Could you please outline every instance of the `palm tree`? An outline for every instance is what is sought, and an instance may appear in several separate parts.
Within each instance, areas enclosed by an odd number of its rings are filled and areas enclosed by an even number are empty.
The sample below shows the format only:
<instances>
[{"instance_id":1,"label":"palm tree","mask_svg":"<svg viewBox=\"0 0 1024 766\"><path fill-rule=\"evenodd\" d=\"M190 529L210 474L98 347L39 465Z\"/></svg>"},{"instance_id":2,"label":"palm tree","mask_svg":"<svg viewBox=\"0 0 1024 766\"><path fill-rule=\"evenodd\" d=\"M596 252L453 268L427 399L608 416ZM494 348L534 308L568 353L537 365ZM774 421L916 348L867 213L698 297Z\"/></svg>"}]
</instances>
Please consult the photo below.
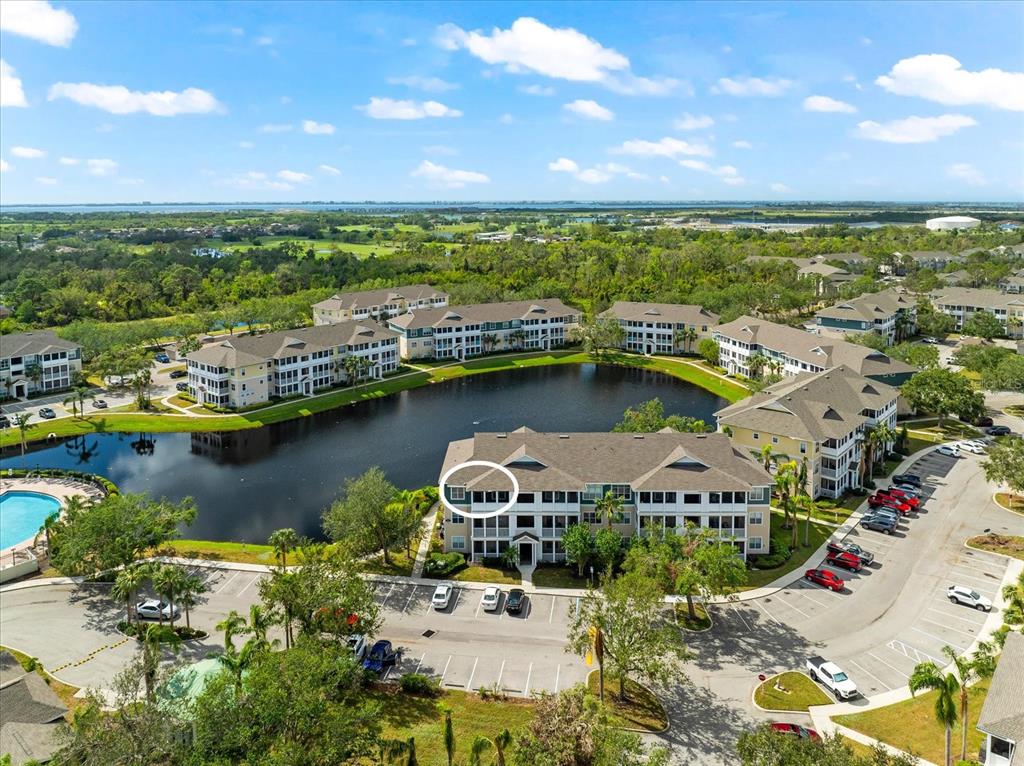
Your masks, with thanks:
<instances>
[{"instance_id":1,"label":"palm tree","mask_svg":"<svg viewBox=\"0 0 1024 766\"><path fill-rule=\"evenodd\" d=\"M780 500L780 504L784 512L784 528L789 529L790 499L792 480L795 467L795 463L791 461L779 465L775 475L775 488Z\"/></svg>"},{"instance_id":2,"label":"palm tree","mask_svg":"<svg viewBox=\"0 0 1024 766\"><path fill-rule=\"evenodd\" d=\"M876 462L883 462L890 445L895 441L899 434L886 423L879 423L871 432L869 437L873 442L873 452L876 458Z\"/></svg>"},{"instance_id":3,"label":"palm tree","mask_svg":"<svg viewBox=\"0 0 1024 766\"><path fill-rule=\"evenodd\" d=\"M293 550L298 544L299 540L298 536L294 529L290 528L283 528L275 531L269 537L268 542L273 548L280 561L282 569L286 567L286 557L289 551Z\"/></svg>"},{"instance_id":4,"label":"palm tree","mask_svg":"<svg viewBox=\"0 0 1024 766\"><path fill-rule=\"evenodd\" d=\"M149 624L142 636L143 642L143 669L146 697L149 701L155 701L156 679L161 651L161 642L167 643L171 649L176 651L181 642L173 632L170 636L165 636L161 626Z\"/></svg>"},{"instance_id":5,"label":"palm tree","mask_svg":"<svg viewBox=\"0 0 1024 766\"><path fill-rule=\"evenodd\" d=\"M492 739L495 750L495 766L506 766L505 754L505 750L510 744L512 740L512 733L506 728Z\"/></svg>"},{"instance_id":6,"label":"palm tree","mask_svg":"<svg viewBox=\"0 0 1024 766\"><path fill-rule=\"evenodd\" d=\"M240 651L235 649L233 643L227 651L217 656L218 662L230 671L234 679L236 697L240 697L242 693L242 679L244 673L252 663L258 652L258 648L254 639L246 642Z\"/></svg>"},{"instance_id":7,"label":"palm tree","mask_svg":"<svg viewBox=\"0 0 1024 766\"><path fill-rule=\"evenodd\" d=\"M175 618L175 602L184 584L186 577L185 571L175 565L164 565L157 568L152 577L154 587L161 596L166 598L170 607L170 623L173 631Z\"/></svg>"},{"instance_id":8,"label":"palm tree","mask_svg":"<svg viewBox=\"0 0 1024 766\"><path fill-rule=\"evenodd\" d=\"M766 472L770 472L771 466L773 459L773 452L770 445L767 444L762 446L760 454L764 469Z\"/></svg>"},{"instance_id":9,"label":"palm tree","mask_svg":"<svg viewBox=\"0 0 1024 766\"><path fill-rule=\"evenodd\" d=\"M248 625L244 632L252 636L249 643L254 643L254 650L263 651L269 651L275 649L279 643L278 639L268 640L267 634L269 629L278 622L272 612L257 604L252 604L250 609Z\"/></svg>"},{"instance_id":10,"label":"palm tree","mask_svg":"<svg viewBox=\"0 0 1024 766\"><path fill-rule=\"evenodd\" d=\"M264 603L280 610L279 614L284 626L286 649L291 647L294 643L292 620L296 612L296 605L301 602L302 595L297 574L283 569L272 570L271 577L261 583L260 592ZM223 629L220 624L217 629Z\"/></svg>"},{"instance_id":11,"label":"palm tree","mask_svg":"<svg viewBox=\"0 0 1024 766\"><path fill-rule=\"evenodd\" d=\"M756 352L748 358L747 365L751 377L755 379L759 379L765 365L769 363L768 358L759 352Z\"/></svg>"},{"instance_id":12,"label":"palm tree","mask_svg":"<svg viewBox=\"0 0 1024 766\"><path fill-rule=\"evenodd\" d=\"M623 499L609 490L602 498L596 501L595 506L595 510L598 516L603 518L608 529L612 529L613 518L617 518L620 513L623 506Z\"/></svg>"},{"instance_id":13,"label":"palm tree","mask_svg":"<svg viewBox=\"0 0 1024 766\"><path fill-rule=\"evenodd\" d=\"M944 646L941 650L955 667L960 683L959 695L960 701L960 718L965 724L962 728L962 739L960 760L967 761L967 754L968 686L976 681L993 677L996 665L996 655L995 646L988 642L980 642L974 654L970 657L958 655L955 649L949 646Z\"/></svg>"},{"instance_id":14,"label":"palm tree","mask_svg":"<svg viewBox=\"0 0 1024 766\"><path fill-rule=\"evenodd\" d=\"M216 630L224 632L226 651L230 652L235 650L233 639L234 635L244 633L246 626L245 618L240 615L236 610L231 610L228 615L215 626Z\"/></svg>"},{"instance_id":15,"label":"palm tree","mask_svg":"<svg viewBox=\"0 0 1024 766\"><path fill-rule=\"evenodd\" d=\"M190 630L190 607L195 606L198 601L198 597L206 591L207 587L203 579L195 575L187 575L182 582L181 587L178 593L178 603L184 607L186 622L186 627Z\"/></svg>"},{"instance_id":16,"label":"palm tree","mask_svg":"<svg viewBox=\"0 0 1024 766\"><path fill-rule=\"evenodd\" d=\"M144 566L136 565L131 565L119 571L112 586L111 594L114 598L125 602L126 608L126 618L128 625L132 623L133 607L138 592L149 577L148 569Z\"/></svg>"},{"instance_id":17,"label":"palm tree","mask_svg":"<svg viewBox=\"0 0 1024 766\"><path fill-rule=\"evenodd\" d=\"M1003 622L1014 627L1024 626L1024 572L1022 572L1015 583L1007 584L1002 591L1002 596L1006 603L1003 613Z\"/></svg>"},{"instance_id":18,"label":"palm tree","mask_svg":"<svg viewBox=\"0 0 1024 766\"><path fill-rule=\"evenodd\" d=\"M945 753L944 766L951 766L952 728L958 721L957 696L961 685L955 673L943 674L941 670L934 662L929 661L917 664L908 683L912 696L922 689L933 690L937 692L934 711L936 720L945 727Z\"/></svg>"},{"instance_id":19,"label":"palm tree","mask_svg":"<svg viewBox=\"0 0 1024 766\"><path fill-rule=\"evenodd\" d=\"M37 362L32 362L25 365L24 370L25 376L31 380L35 384L34 387L38 390L39 384L43 376L43 367Z\"/></svg>"},{"instance_id":20,"label":"palm tree","mask_svg":"<svg viewBox=\"0 0 1024 766\"><path fill-rule=\"evenodd\" d=\"M24 457L27 444L27 439L26 435L28 430L33 427L29 422L33 414L27 413L21 413L15 416L15 424L19 431L22 458Z\"/></svg>"},{"instance_id":21,"label":"palm tree","mask_svg":"<svg viewBox=\"0 0 1024 766\"><path fill-rule=\"evenodd\" d=\"M482 754L492 747L492 741L488 738L482 735L477 735L471 746L469 762L469 766L483 766L482 761Z\"/></svg>"},{"instance_id":22,"label":"palm tree","mask_svg":"<svg viewBox=\"0 0 1024 766\"><path fill-rule=\"evenodd\" d=\"M79 409L83 418L86 411L84 409L86 400L95 400L95 396L90 391L88 387L76 387L71 394L64 399L62 403L66 406L69 402L72 404L73 416L78 417Z\"/></svg>"},{"instance_id":23,"label":"palm tree","mask_svg":"<svg viewBox=\"0 0 1024 766\"><path fill-rule=\"evenodd\" d=\"M45 535L47 551L51 551L51 533L57 526L61 513L57 511L48 515L39 529L36 538L37 540L39 535ZM35 546L35 540L32 545Z\"/></svg>"},{"instance_id":24,"label":"palm tree","mask_svg":"<svg viewBox=\"0 0 1024 766\"><path fill-rule=\"evenodd\" d=\"M524 346L527 336L526 331L520 328L509 333L509 338L514 344L516 349L521 351Z\"/></svg>"},{"instance_id":25,"label":"palm tree","mask_svg":"<svg viewBox=\"0 0 1024 766\"><path fill-rule=\"evenodd\" d=\"M418 766L418 761L416 755L415 738L411 737L404 741L391 739L381 741L379 745L381 763L396 764L400 766Z\"/></svg>"},{"instance_id":26,"label":"palm tree","mask_svg":"<svg viewBox=\"0 0 1024 766\"><path fill-rule=\"evenodd\" d=\"M443 727L443 739L447 757L448 766L452 766L455 752L455 739L452 718L452 711L448 708L445 712L445 717Z\"/></svg>"},{"instance_id":27,"label":"palm tree","mask_svg":"<svg viewBox=\"0 0 1024 766\"><path fill-rule=\"evenodd\" d=\"M360 361L360 357L349 355L341 362L346 374L349 385L353 385L357 382L362 366Z\"/></svg>"}]
</instances>

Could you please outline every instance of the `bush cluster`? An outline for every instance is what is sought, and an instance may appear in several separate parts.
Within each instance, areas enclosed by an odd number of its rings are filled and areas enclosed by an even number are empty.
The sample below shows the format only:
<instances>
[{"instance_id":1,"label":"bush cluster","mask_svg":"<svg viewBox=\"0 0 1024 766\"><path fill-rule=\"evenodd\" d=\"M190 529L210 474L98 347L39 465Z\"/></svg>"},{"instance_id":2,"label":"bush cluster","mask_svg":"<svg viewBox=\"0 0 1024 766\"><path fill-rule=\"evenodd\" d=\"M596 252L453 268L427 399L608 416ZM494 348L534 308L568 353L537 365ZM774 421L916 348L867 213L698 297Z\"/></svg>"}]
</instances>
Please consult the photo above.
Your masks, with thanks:
<instances>
[{"instance_id":1,"label":"bush cluster","mask_svg":"<svg viewBox=\"0 0 1024 766\"><path fill-rule=\"evenodd\" d=\"M440 680L420 673L408 673L400 677L399 685L402 691L412 695L429 696L434 696L438 694L440 690Z\"/></svg>"},{"instance_id":2,"label":"bush cluster","mask_svg":"<svg viewBox=\"0 0 1024 766\"><path fill-rule=\"evenodd\" d=\"M460 570L465 567L465 557L460 553L455 551L446 553L432 553L430 557L425 563L424 572L427 576L433 576L442 577Z\"/></svg>"}]
</instances>

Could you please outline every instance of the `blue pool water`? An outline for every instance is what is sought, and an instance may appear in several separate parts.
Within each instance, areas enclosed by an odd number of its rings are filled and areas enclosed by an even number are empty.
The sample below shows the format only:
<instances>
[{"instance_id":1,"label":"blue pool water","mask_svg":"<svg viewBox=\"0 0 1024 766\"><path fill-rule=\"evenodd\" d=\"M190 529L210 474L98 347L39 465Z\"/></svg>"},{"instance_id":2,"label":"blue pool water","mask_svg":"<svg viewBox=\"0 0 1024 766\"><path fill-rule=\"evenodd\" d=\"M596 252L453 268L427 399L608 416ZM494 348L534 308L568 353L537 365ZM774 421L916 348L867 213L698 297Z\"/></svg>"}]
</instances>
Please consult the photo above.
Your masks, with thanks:
<instances>
[{"instance_id":1,"label":"blue pool water","mask_svg":"<svg viewBox=\"0 0 1024 766\"><path fill-rule=\"evenodd\" d=\"M54 497L40 493L19 491L9 491L0 495L0 551L35 536L47 517L60 509L61 503Z\"/></svg>"}]
</instances>

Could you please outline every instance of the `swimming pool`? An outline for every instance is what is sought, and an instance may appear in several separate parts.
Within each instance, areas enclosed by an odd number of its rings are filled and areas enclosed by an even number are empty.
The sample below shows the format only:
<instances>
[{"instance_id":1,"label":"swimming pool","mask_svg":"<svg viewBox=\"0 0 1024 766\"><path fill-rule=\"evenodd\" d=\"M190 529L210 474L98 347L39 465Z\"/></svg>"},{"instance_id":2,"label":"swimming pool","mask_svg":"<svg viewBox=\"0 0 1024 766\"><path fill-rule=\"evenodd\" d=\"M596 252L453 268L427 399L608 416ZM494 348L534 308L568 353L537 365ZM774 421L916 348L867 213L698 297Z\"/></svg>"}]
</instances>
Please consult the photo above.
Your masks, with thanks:
<instances>
[{"instance_id":1,"label":"swimming pool","mask_svg":"<svg viewBox=\"0 0 1024 766\"><path fill-rule=\"evenodd\" d=\"M16 545L35 536L47 517L61 509L60 501L49 495L34 492L18 491L8 491L0 495L0 550Z\"/></svg>"}]
</instances>

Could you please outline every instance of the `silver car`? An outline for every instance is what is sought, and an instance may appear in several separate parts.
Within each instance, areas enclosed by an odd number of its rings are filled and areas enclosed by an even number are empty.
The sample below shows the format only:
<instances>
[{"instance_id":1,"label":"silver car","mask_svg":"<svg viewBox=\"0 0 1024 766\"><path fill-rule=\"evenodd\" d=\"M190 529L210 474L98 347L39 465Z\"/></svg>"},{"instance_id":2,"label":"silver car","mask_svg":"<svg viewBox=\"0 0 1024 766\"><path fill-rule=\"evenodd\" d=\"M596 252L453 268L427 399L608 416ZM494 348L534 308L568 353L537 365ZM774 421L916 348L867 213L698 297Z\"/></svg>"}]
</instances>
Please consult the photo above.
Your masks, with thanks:
<instances>
[{"instance_id":1,"label":"silver car","mask_svg":"<svg viewBox=\"0 0 1024 766\"><path fill-rule=\"evenodd\" d=\"M170 620L172 616L176 619L180 613L179 609L175 606L172 611L171 604L155 599L146 599L136 604L136 614L140 619L161 620Z\"/></svg>"}]
</instances>

